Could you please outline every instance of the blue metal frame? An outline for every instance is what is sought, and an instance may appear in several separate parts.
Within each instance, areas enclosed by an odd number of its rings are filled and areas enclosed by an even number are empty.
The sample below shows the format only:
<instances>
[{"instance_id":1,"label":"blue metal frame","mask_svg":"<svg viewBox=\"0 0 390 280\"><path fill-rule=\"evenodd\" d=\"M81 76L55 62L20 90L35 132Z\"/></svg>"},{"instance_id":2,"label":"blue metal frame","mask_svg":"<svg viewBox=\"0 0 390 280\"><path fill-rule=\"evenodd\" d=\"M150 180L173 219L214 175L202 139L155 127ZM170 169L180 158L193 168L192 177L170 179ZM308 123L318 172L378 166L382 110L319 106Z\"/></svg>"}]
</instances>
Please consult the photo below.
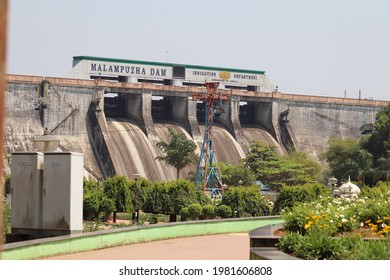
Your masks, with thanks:
<instances>
[{"instance_id":1,"label":"blue metal frame","mask_svg":"<svg viewBox=\"0 0 390 280\"><path fill-rule=\"evenodd\" d=\"M215 112L218 110L215 110L216 105L214 100L208 96L208 92L205 92L205 96L204 100L205 106L205 126L204 137L202 145L201 153L196 176L195 185L197 190L201 190L210 192L209 196L212 198L222 198L222 181L213 144L212 133L212 129L214 118L220 116L220 112ZM222 106L222 100L220 97L218 101L218 106Z\"/></svg>"}]
</instances>

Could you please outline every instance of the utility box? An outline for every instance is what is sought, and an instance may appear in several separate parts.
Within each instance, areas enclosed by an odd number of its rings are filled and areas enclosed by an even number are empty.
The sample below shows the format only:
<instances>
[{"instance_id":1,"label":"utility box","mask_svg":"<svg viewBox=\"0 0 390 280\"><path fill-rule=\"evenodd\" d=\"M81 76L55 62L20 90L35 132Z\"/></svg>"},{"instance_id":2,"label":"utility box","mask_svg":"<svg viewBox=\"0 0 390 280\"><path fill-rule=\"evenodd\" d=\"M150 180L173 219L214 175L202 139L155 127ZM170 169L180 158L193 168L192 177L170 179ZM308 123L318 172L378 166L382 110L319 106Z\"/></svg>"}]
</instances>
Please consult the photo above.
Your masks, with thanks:
<instances>
[{"instance_id":1,"label":"utility box","mask_svg":"<svg viewBox=\"0 0 390 280\"><path fill-rule=\"evenodd\" d=\"M36 235L40 230L42 226L42 188L43 170L44 154L40 152L13 152L11 159L11 172L16 176L12 176L11 183L11 233L15 235Z\"/></svg>"},{"instance_id":2,"label":"utility box","mask_svg":"<svg viewBox=\"0 0 390 280\"><path fill-rule=\"evenodd\" d=\"M42 202L43 206L42 217L42 227L45 233L50 236L81 233L83 228L82 218L83 212L83 181L84 163L83 154L71 152L46 152L44 156L43 189L43 197Z\"/></svg>"}]
</instances>

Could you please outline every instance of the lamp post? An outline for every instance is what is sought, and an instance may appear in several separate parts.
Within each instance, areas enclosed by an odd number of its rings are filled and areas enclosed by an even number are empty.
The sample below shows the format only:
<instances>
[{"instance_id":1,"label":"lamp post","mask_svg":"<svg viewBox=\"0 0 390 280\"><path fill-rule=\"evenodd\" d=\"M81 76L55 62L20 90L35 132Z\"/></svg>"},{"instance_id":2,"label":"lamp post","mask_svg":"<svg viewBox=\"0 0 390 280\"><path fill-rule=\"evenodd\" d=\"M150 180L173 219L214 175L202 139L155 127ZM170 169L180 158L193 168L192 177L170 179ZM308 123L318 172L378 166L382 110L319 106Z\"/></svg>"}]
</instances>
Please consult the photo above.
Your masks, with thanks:
<instances>
[{"instance_id":1,"label":"lamp post","mask_svg":"<svg viewBox=\"0 0 390 280\"><path fill-rule=\"evenodd\" d=\"M338 180L337 178L333 177L329 178L328 179L328 185L331 189L332 190L332 194L334 194L334 190L337 184Z\"/></svg>"},{"instance_id":2,"label":"lamp post","mask_svg":"<svg viewBox=\"0 0 390 280\"><path fill-rule=\"evenodd\" d=\"M133 199L133 216L132 218L133 222L138 222L139 220L139 209L135 209L137 208L136 198L137 199L138 181L140 178L140 174L133 174L134 179L135 183L133 195L134 196Z\"/></svg>"}]
</instances>

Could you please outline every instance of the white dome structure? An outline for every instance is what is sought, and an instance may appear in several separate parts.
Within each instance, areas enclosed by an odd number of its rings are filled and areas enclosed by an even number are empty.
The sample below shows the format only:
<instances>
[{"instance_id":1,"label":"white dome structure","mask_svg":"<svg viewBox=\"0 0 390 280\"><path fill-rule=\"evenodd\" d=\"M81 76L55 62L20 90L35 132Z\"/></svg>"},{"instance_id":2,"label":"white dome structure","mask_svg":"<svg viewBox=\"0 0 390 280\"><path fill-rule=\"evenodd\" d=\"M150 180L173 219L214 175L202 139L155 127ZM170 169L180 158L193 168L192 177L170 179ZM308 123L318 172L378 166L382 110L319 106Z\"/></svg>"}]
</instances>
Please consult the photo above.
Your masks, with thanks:
<instances>
[{"instance_id":1,"label":"white dome structure","mask_svg":"<svg viewBox=\"0 0 390 280\"><path fill-rule=\"evenodd\" d=\"M351 198L357 196L361 191L359 187L351 182L349 176L348 182L347 182L343 184L337 189L339 191L336 193L342 197Z\"/></svg>"}]
</instances>

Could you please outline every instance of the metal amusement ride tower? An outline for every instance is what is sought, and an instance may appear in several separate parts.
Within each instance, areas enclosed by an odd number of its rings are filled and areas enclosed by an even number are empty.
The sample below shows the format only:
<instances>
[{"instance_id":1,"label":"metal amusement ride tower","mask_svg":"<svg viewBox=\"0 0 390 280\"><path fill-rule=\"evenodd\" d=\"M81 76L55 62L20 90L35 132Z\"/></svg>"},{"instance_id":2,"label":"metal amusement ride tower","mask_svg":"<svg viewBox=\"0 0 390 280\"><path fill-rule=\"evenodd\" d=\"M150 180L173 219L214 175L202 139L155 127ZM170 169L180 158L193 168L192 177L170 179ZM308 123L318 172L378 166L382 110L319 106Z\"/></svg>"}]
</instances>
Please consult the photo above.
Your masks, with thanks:
<instances>
[{"instance_id":1,"label":"metal amusement ride tower","mask_svg":"<svg viewBox=\"0 0 390 280\"><path fill-rule=\"evenodd\" d=\"M206 92L203 94L198 94L192 95L193 100L199 101L203 101L205 106L205 127L204 136L201 153L196 175L195 184L197 190L201 190L206 193L208 193L211 198L219 198L223 195L224 187L214 148L213 135L212 129L215 118L221 117L223 113L222 101L227 100L227 96L218 91L219 82L205 82Z\"/></svg>"}]
</instances>

